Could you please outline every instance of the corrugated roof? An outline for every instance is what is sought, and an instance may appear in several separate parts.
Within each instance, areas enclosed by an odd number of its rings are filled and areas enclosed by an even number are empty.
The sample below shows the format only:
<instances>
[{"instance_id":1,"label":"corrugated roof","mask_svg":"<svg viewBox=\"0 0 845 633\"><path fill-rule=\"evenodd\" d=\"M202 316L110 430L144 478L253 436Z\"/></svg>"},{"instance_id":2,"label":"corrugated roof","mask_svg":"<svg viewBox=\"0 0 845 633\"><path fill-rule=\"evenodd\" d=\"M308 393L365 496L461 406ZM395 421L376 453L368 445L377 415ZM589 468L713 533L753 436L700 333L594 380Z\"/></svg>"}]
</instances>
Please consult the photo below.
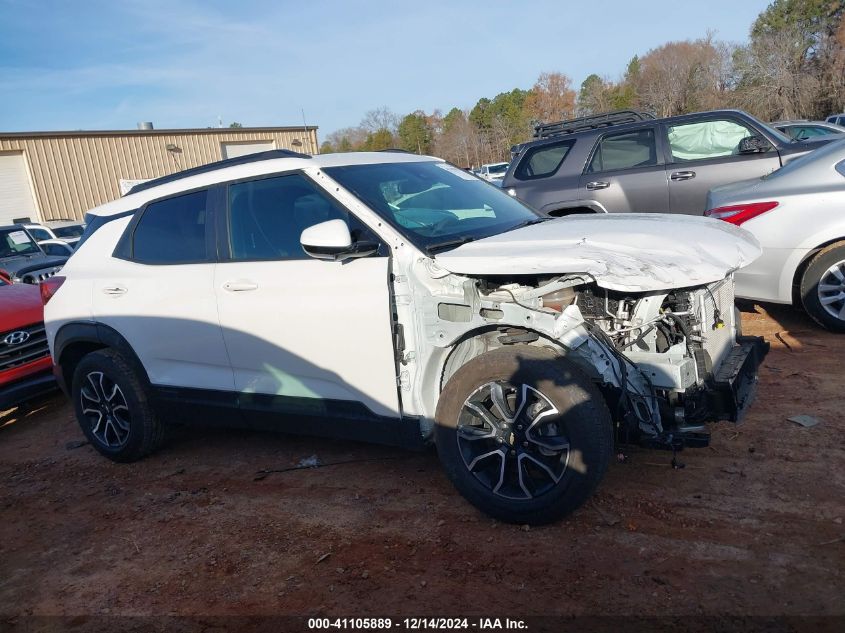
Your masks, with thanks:
<instances>
[{"instance_id":1,"label":"corrugated roof","mask_svg":"<svg viewBox=\"0 0 845 633\"><path fill-rule=\"evenodd\" d=\"M318 126L310 125L304 126L255 127L225 128L186 128L152 129L104 130L39 131L17 132L0 132L0 138L76 137L125 136L144 136L198 134L236 134L240 133L312 131L317 130Z\"/></svg>"}]
</instances>

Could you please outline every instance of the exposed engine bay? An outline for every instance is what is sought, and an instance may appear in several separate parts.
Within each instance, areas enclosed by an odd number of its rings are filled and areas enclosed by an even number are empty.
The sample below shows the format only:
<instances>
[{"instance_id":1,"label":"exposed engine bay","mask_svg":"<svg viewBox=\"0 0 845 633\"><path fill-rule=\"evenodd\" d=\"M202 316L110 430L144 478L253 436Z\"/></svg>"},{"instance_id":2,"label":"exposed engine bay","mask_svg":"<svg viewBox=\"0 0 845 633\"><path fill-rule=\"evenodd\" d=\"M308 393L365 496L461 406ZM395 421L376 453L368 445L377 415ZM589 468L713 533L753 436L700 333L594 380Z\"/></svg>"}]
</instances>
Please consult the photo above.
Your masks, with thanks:
<instances>
[{"instance_id":1,"label":"exposed engine bay","mask_svg":"<svg viewBox=\"0 0 845 633\"><path fill-rule=\"evenodd\" d=\"M501 325L495 329L495 346L518 344L542 345L557 348L591 377L604 394L617 426L617 439L674 449L689 445L706 445L710 437L704 423L719 420L737 420L751 401L754 385L741 383L742 366L749 355L748 346L763 345L755 339L743 341L734 304L732 276L698 287L645 292L625 292L601 288L589 274L569 274L551 277L491 276L476 279L447 275L455 282L461 280L466 302L453 302L439 293L437 308L438 325L471 321ZM491 347L490 335L485 349L458 342L453 355L462 361ZM440 329L438 335L444 343L451 338ZM754 351L761 358L765 348ZM447 361L446 376L451 372Z\"/></svg>"}]
</instances>

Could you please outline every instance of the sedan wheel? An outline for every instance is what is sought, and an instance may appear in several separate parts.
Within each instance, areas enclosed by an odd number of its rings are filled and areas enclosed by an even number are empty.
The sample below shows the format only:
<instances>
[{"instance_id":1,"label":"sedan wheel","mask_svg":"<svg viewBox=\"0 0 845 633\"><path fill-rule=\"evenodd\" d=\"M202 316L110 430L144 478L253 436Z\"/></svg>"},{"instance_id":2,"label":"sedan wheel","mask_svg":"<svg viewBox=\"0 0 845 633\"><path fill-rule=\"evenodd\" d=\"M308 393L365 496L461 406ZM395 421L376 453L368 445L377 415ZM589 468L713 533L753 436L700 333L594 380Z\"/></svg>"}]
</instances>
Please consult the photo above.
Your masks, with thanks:
<instances>
[{"instance_id":1,"label":"sedan wheel","mask_svg":"<svg viewBox=\"0 0 845 633\"><path fill-rule=\"evenodd\" d=\"M826 328L834 331L845 332L845 242L838 242L827 247L815 254L809 262L800 280L800 296L805 310L813 319Z\"/></svg>"},{"instance_id":2,"label":"sedan wheel","mask_svg":"<svg viewBox=\"0 0 845 633\"><path fill-rule=\"evenodd\" d=\"M826 270L822 276L818 284L817 289L818 298L821 305L825 311L836 319L845 321L845 261L840 261L835 263Z\"/></svg>"}]
</instances>

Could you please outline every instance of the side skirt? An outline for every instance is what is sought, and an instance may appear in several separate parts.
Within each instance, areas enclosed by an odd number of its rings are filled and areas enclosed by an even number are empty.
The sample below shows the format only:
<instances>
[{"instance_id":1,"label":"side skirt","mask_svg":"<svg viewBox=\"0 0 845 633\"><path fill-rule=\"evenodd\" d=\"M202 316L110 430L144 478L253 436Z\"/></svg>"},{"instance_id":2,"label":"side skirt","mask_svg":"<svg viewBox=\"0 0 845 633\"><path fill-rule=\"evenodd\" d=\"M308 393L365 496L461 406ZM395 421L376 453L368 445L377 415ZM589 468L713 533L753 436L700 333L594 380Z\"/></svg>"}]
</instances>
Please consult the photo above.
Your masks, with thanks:
<instances>
[{"instance_id":1,"label":"side skirt","mask_svg":"<svg viewBox=\"0 0 845 633\"><path fill-rule=\"evenodd\" d=\"M168 422L220 427L244 428L358 441L399 447L411 450L423 450L426 445L421 435L419 422L416 418L379 416L359 402L261 394L242 393L153 385L153 400L158 413Z\"/></svg>"}]
</instances>

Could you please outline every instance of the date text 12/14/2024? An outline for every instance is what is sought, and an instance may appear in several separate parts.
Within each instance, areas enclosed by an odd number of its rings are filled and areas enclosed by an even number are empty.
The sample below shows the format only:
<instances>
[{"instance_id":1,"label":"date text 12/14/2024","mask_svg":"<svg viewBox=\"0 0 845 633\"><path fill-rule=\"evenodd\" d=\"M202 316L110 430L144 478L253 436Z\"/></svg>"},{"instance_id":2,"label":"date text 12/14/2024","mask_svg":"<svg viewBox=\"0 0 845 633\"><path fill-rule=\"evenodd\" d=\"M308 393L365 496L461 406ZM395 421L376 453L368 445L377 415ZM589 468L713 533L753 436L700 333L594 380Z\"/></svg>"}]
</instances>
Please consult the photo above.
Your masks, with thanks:
<instances>
[{"instance_id":1,"label":"date text 12/14/2024","mask_svg":"<svg viewBox=\"0 0 845 633\"><path fill-rule=\"evenodd\" d=\"M308 630L330 630L334 629L347 630L470 630L527 630L527 625L523 620L507 618L443 618L422 617L401 619L383 618L308 618Z\"/></svg>"}]
</instances>

